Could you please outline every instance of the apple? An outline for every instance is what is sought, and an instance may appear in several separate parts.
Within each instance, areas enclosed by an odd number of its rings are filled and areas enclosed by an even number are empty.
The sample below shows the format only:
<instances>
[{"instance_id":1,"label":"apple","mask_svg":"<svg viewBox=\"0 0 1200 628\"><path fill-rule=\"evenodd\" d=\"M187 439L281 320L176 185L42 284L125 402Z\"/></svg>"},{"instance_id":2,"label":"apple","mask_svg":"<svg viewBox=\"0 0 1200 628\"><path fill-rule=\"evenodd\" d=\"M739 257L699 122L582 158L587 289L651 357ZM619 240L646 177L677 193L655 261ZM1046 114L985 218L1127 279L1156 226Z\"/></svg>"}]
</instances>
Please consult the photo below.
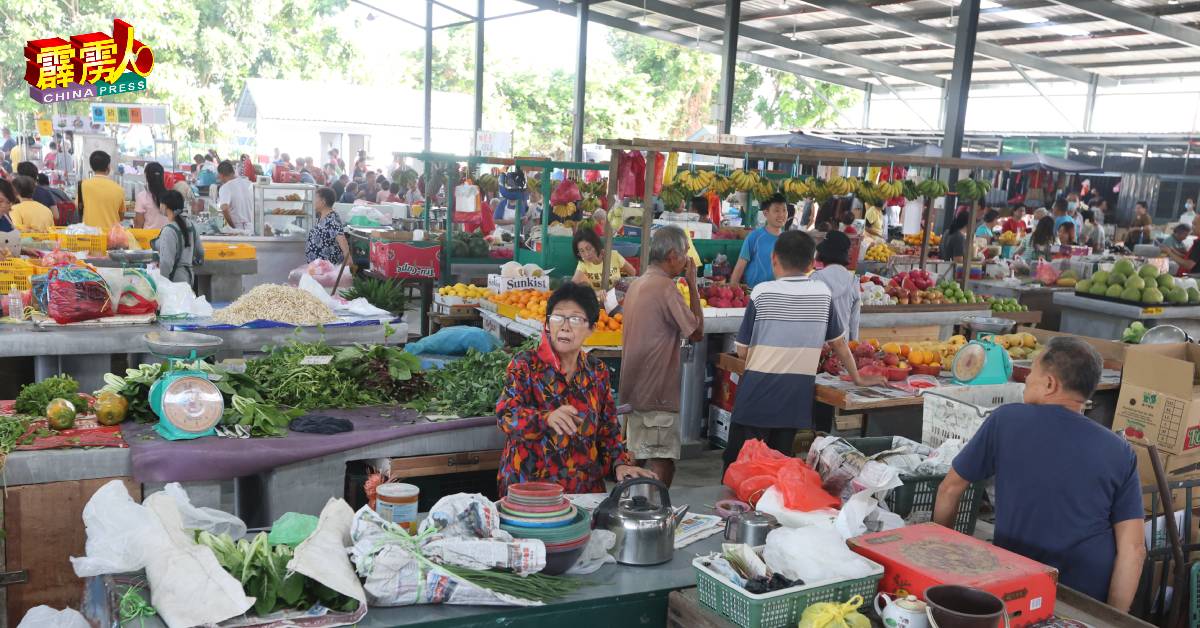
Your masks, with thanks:
<instances>
[{"instance_id":1,"label":"apple","mask_svg":"<svg viewBox=\"0 0 1200 628\"><path fill-rule=\"evenodd\" d=\"M894 354L888 354L884 355L883 361L885 365L890 366L897 366L900 362L899 358Z\"/></svg>"}]
</instances>

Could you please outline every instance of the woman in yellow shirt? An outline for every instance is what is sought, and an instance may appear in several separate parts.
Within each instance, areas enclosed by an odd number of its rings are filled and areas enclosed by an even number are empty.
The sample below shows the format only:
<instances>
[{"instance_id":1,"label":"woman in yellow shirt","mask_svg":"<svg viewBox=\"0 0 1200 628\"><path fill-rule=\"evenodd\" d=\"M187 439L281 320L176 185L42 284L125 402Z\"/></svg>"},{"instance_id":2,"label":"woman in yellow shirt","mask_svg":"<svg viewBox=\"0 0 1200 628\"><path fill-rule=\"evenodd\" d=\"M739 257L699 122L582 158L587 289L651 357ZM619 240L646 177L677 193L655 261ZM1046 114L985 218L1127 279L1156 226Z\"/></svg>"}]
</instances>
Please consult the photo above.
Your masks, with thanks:
<instances>
[{"instance_id":1,"label":"woman in yellow shirt","mask_svg":"<svg viewBox=\"0 0 1200 628\"><path fill-rule=\"evenodd\" d=\"M601 288L603 269L602 254L604 247L598 235L591 229L584 228L577 231L573 239L572 245L578 264L572 282L581 284L588 285L598 292ZM631 276L636 274L635 269L615 249L611 253L609 273L609 287L613 287L622 275Z\"/></svg>"},{"instance_id":2,"label":"woman in yellow shirt","mask_svg":"<svg viewBox=\"0 0 1200 628\"><path fill-rule=\"evenodd\" d=\"M37 184L35 180L27 176L18 176L13 179L13 187L20 201L12 206L10 217L15 229L22 232L48 232L54 224L53 212L43 204L32 199Z\"/></svg>"}]
</instances>

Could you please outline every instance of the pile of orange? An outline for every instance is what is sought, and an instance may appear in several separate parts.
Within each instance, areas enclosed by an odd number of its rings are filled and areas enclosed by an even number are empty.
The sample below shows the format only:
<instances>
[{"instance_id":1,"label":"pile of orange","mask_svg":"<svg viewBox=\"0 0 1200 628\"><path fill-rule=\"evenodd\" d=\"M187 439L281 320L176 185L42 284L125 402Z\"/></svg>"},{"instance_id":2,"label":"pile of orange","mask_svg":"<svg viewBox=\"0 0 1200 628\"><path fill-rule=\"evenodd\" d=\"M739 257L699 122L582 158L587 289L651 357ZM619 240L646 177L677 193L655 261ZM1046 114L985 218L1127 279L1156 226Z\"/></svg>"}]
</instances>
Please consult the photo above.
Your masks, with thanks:
<instances>
[{"instance_id":1,"label":"pile of orange","mask_svg":"<svg viewBox=\"0 0 1200 628\"><path fill-rule=\"evenodd\" d=\"M546 304L551 293L547 291L529 290L513 290L493 295L487 298L495 303L512 306L518 310L518 316L525 319L540 320L544 319L546 314Z\"/></svg>"},{"instance_id":2,"label":"pile of orange","mask_svg":"<svg viewBox=\"0 0 1200 628\"><path fill-rule=\"evenodd\" d=\"M623 314L619 313L615 314L610 317L602 308L594 331L598 332L605 331L621 331L623 326Z\"/></svg>"}]
</instances>

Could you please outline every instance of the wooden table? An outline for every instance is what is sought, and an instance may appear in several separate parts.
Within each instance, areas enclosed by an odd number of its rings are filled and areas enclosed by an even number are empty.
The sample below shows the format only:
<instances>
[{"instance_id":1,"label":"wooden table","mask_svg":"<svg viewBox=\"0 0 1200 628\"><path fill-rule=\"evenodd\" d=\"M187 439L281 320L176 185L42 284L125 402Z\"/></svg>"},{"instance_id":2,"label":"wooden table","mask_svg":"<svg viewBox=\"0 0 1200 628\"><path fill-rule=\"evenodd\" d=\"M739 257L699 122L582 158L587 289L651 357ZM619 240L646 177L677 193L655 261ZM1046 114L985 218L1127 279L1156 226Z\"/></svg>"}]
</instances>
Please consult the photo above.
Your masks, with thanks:
<instances>
[{"instance_id":1,"label":"wooden table","mask_svg":"<svg viewBox=\"0 0 1200 628\"><path fill-rule=\"evenodd\" d=\"M1115 609L1064 586L1058 585L1055 613L1059 617L1080 621L1095 627L1134 628L1149 628L1153 625ZM696 587L669 593L668 602L667 628L739 628L734 623L699 602ZM870 618L873 626L883 626L872 609L873 601L867 599L859 611Z\"/></svg>"}]
</instances>

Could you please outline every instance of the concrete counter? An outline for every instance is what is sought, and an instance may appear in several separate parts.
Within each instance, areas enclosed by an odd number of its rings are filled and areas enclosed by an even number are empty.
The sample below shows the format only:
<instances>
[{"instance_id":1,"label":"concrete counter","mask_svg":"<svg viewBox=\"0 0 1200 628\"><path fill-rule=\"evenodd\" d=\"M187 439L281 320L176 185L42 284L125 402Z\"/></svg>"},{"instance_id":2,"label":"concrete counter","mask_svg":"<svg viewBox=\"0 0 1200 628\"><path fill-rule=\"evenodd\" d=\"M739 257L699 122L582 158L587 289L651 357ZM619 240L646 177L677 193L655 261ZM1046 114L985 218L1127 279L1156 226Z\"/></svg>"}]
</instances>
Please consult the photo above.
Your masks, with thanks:
<instances>
[{"instance_id":1,"label":"concrete counter","mask_svg":"<svg viewBox=\"0 0 1200 628\"><path fill-rule=\"evenodd\" d=\"M1174 325L1181 328L1194 338L1200 338L1200 306L1169 306L1148 308L1142 306L1109 301L1076 295L1072 292L1056 292L1053 302L1062 308L1062 317L1059 331L1105 339L1119 339L1126 328L1134 321L1140 321L1148 327L1165 324Z\"/></svg>"}]
</instances>

